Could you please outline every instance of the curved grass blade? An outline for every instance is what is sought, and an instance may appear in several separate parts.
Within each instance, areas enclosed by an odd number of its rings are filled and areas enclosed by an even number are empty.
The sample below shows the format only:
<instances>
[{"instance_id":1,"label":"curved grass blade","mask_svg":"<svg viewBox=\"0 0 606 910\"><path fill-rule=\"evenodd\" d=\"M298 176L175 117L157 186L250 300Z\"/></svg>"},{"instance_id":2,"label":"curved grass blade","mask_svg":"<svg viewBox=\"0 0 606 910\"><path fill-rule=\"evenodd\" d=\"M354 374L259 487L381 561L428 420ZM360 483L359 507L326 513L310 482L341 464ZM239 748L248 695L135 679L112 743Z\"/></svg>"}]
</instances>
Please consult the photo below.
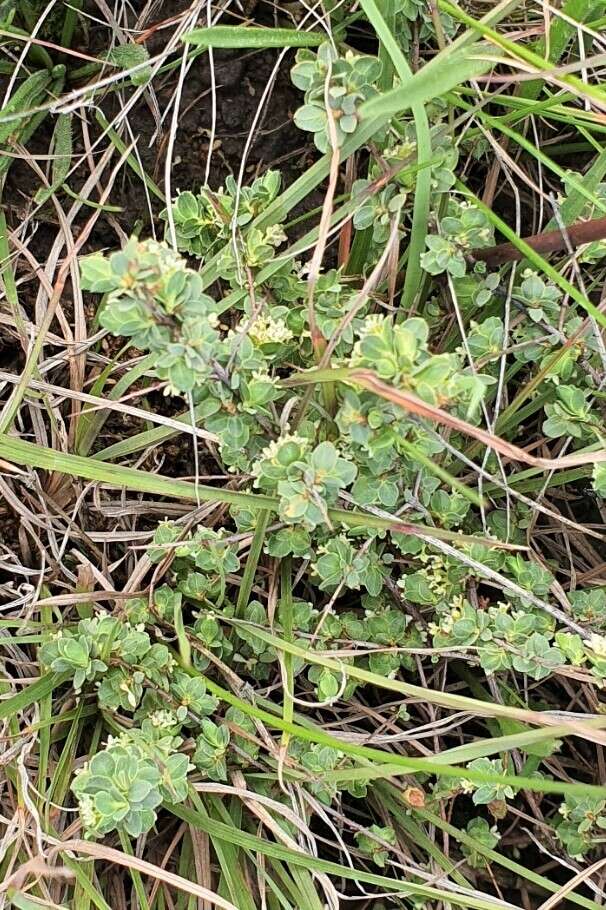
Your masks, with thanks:
<instances>
[{"instance_id":1,"label":"curved grass blade","mask_svg":"<svg viewBox=\"0 0 606 910\"><path fill-rule=\"evenodd\" d=\"M580 452L554 459L550 459L533 456L521 448L434 405L428 403L406 390L396 388L381 380L372 369L346 368L312 370L301 373L282 381L283 386L292 387L308 384L339 381L348 382L363 388L415 415L430 420L473 438L490 448L513 460L517 461L547 470L555 470L606 461L606 449L600 448L600 444L588 447L588 451Z\"/></svg>"},{"instance_id":2,"label":"curved grass blade","mask_svg":"<svg viewBox=\"0 0 606 910\"><path fill-rule=\"evenodd\" d=\"M466 186L457 180L457 188L463 192L487 217L492 223L524 256L532 265L546 275L584 310L594 318L601 326L606 327L606 316L583 294L543 257L522 239L518 237L514 230L487 206Z\"/></svg>"},{"instance_id":3,"label":"curved grass blade","mask_svg":"<svg viewBox=\"0 0 606 910\"><path fill-rule=\"evenodd\" d=\"M512 872L523 880L525 879L543 889L548 893L555 893L560 889L560 885L486 846L478 840L473 838L465 831L458 828L426 809L415 809L415 815L442 830L455 840L475 850L488 860ZM399 793L388 783L380 783L374 786L379 791L381 800L388 806L389 811L405 830L415 833L419 828L402 805ZM565 896L573 903L588 910L601 910L597 903L575 892L571 892Z\"/></svg>"}]
</instances>

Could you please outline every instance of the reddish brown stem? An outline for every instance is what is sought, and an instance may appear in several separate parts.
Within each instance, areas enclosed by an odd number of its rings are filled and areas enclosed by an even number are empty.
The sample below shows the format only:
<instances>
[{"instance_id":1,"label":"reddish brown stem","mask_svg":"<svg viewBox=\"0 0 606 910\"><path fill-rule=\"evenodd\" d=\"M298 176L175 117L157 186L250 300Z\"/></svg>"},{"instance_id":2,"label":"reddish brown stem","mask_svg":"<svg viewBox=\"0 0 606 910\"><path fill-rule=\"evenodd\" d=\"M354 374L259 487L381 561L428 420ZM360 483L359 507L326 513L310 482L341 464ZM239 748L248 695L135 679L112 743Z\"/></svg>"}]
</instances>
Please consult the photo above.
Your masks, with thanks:
<instances>
[{"instance_id":1,"label":"reddish brown stem","mask_svg":"<svg viewBox=\"0 0 606 910\"><path fill-rule=\"evenodd\" d=\"M574 249L584 244L599 240L606 239L606 217L577 223L567 228L566 235L559 229L530 236L522 239L535 251L542 254L557 251L567 250L569 246ZM472 261L483 261L492 267L508 262L519 261L525 258L525 254L512 243L505 243L483 249L476 249L470 252L469 257Z\"/></svg>"},{"instance_id":2,"label":"reddish brown stem","mask_svg":"<svg viewBox=\"0 0 606 910\"><path fill-rule=\"evenodd\" d=\"M345 265L349 257L351 249L352 231L352 219L348 219L342 226L339 234L338 257L338 265L340 267ZM355 156L351 156L347 159L344 186L345 193L350 193L355 177Z\"/></svg>"}]
</instances>

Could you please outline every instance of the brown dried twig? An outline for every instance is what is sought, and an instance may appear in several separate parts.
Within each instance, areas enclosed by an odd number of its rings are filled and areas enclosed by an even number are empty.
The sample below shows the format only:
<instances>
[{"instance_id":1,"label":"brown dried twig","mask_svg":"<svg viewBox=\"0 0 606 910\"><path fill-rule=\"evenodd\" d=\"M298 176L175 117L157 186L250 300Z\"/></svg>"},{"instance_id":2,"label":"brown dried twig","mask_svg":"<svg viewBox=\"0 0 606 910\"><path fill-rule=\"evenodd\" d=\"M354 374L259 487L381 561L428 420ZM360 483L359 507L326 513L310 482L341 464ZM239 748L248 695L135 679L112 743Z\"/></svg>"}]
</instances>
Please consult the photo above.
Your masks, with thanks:
<instances>
[{"instance_id":1,"label":"brown dried twig","mask_svg":"<svg viewBox=\"0 0 606 910\"><path fill-rule=\"evenodd\" d=\"M585 244L600 240L606 239L606 217L580 222L567 228L566 237L560 229L536 234L522 240L536 252L542 254L552 252L568 250L569 246L574 249ZM508 262L519 261L525 259L525 253L512 243L505 243L482 249L474 249L467 255L471 261L484 261L490 266L497 266Z\"/></svg>"}]
</instances>

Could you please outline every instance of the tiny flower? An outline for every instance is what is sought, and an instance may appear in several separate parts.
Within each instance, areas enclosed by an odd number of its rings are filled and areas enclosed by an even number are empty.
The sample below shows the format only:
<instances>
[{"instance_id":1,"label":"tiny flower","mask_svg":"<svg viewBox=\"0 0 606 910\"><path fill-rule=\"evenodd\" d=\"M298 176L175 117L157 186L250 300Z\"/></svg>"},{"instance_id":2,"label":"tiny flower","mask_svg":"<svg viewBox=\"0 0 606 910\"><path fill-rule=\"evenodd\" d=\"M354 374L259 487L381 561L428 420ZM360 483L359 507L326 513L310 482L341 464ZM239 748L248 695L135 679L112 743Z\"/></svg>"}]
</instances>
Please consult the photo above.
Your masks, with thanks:
<instances>
[{"instance_id":1,"label":"tiny flower","mask_svg":"<svg viewBox=\"0 0 606 910\"><path fill-rule=\"evenodd\" d=\"M248 330L248 335L253 342L259 345L271 343L278 344L283 344L293 339L293 334L284 321L280 319L274 319L270 314L260 314L254 321Z\"/></svg>"},{"instance_id":2,"label":"tiny flower","mask_svg":"<svg viewBox=\"0 0 606 910\"><path fill-rule=\"evenodd\" d=\"M586 643L588 649L598 656L606 659L606 636L603 636L596 633L591 633Z\"/></svg>"}]
</instances>

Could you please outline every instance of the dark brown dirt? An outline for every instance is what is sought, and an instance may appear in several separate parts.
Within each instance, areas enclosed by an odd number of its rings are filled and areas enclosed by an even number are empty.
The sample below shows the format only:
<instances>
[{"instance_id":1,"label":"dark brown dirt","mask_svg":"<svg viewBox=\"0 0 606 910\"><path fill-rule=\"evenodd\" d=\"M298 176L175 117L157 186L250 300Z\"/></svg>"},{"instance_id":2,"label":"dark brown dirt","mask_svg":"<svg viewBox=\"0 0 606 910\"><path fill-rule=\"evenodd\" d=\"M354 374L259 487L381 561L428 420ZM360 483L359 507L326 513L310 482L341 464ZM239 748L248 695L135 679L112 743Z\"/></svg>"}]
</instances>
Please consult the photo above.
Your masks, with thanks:
<instances>
[{"instance_id":1,"label":"dark brown dirt","mask_svg":"<svg viewBox=\"0 0 606 910\"><path fill-rule=\"evenodd\" d=\"M216 128L210 177L211 186L218 187L229 173L238 173L245 144L263 92L270 79L278 51L240 52L216 50L215 55L216 102ZM293 59L290 54L280 68L248 154L246 170L247 179L273 166L279 166L286 184L295 179L314 153L304 135L293 125L292 116L302 97L289 80L289 69ZM211 73L208 58L205 54L196 58L186 77L181 99L178 130L172 156L171 189L197 189L204 181L212 120ZM172 98L178 78L178 70L174 69L155 79L153 95L146 91L127 117L145 170L163 190L171 112L162 123L157 114L165 111ZM138 222L142 234L151 230L149 210L140 179L126 166L114 186L108 204L122 208L114 220L101 216L90 239L90 248L118 245L115 224L128 234ZM16 161L11 168L3 198L9 222L15 226L31 206L31 198L40 185L40 178L26 161ZM56 235L58 224L52 204L48 203L39 214L38 227L31 249L41 261ZM98 29L80 37L75 49L86 54L101 54L106 47L107 29ZM148 26L169 19L191 6L189 0L171 0L158 5ZM47 155L53 124L48 117L27 146L33 154ZM122 108L127 95L109 93L96 100L108 121ZM150 55L158 53L166 43L168 33L158 29L145 43ZM272 7L256 3L254 21L270 25L273 20ZM88 166L68 181L76 193L89 173ZM84 153L79 131L75 129L74 154ZM93 140L99 132L91 107L89 127ZM156 219L163 205L152 196L153 213ZM136 14L147 4L140 2L131 4ZM318 204L319 196L307 201L308 208ZM84 209L82 220L90 214L90 209ZM233 23L243 20L240 13Z\"/></svg>"}]
</instances>

